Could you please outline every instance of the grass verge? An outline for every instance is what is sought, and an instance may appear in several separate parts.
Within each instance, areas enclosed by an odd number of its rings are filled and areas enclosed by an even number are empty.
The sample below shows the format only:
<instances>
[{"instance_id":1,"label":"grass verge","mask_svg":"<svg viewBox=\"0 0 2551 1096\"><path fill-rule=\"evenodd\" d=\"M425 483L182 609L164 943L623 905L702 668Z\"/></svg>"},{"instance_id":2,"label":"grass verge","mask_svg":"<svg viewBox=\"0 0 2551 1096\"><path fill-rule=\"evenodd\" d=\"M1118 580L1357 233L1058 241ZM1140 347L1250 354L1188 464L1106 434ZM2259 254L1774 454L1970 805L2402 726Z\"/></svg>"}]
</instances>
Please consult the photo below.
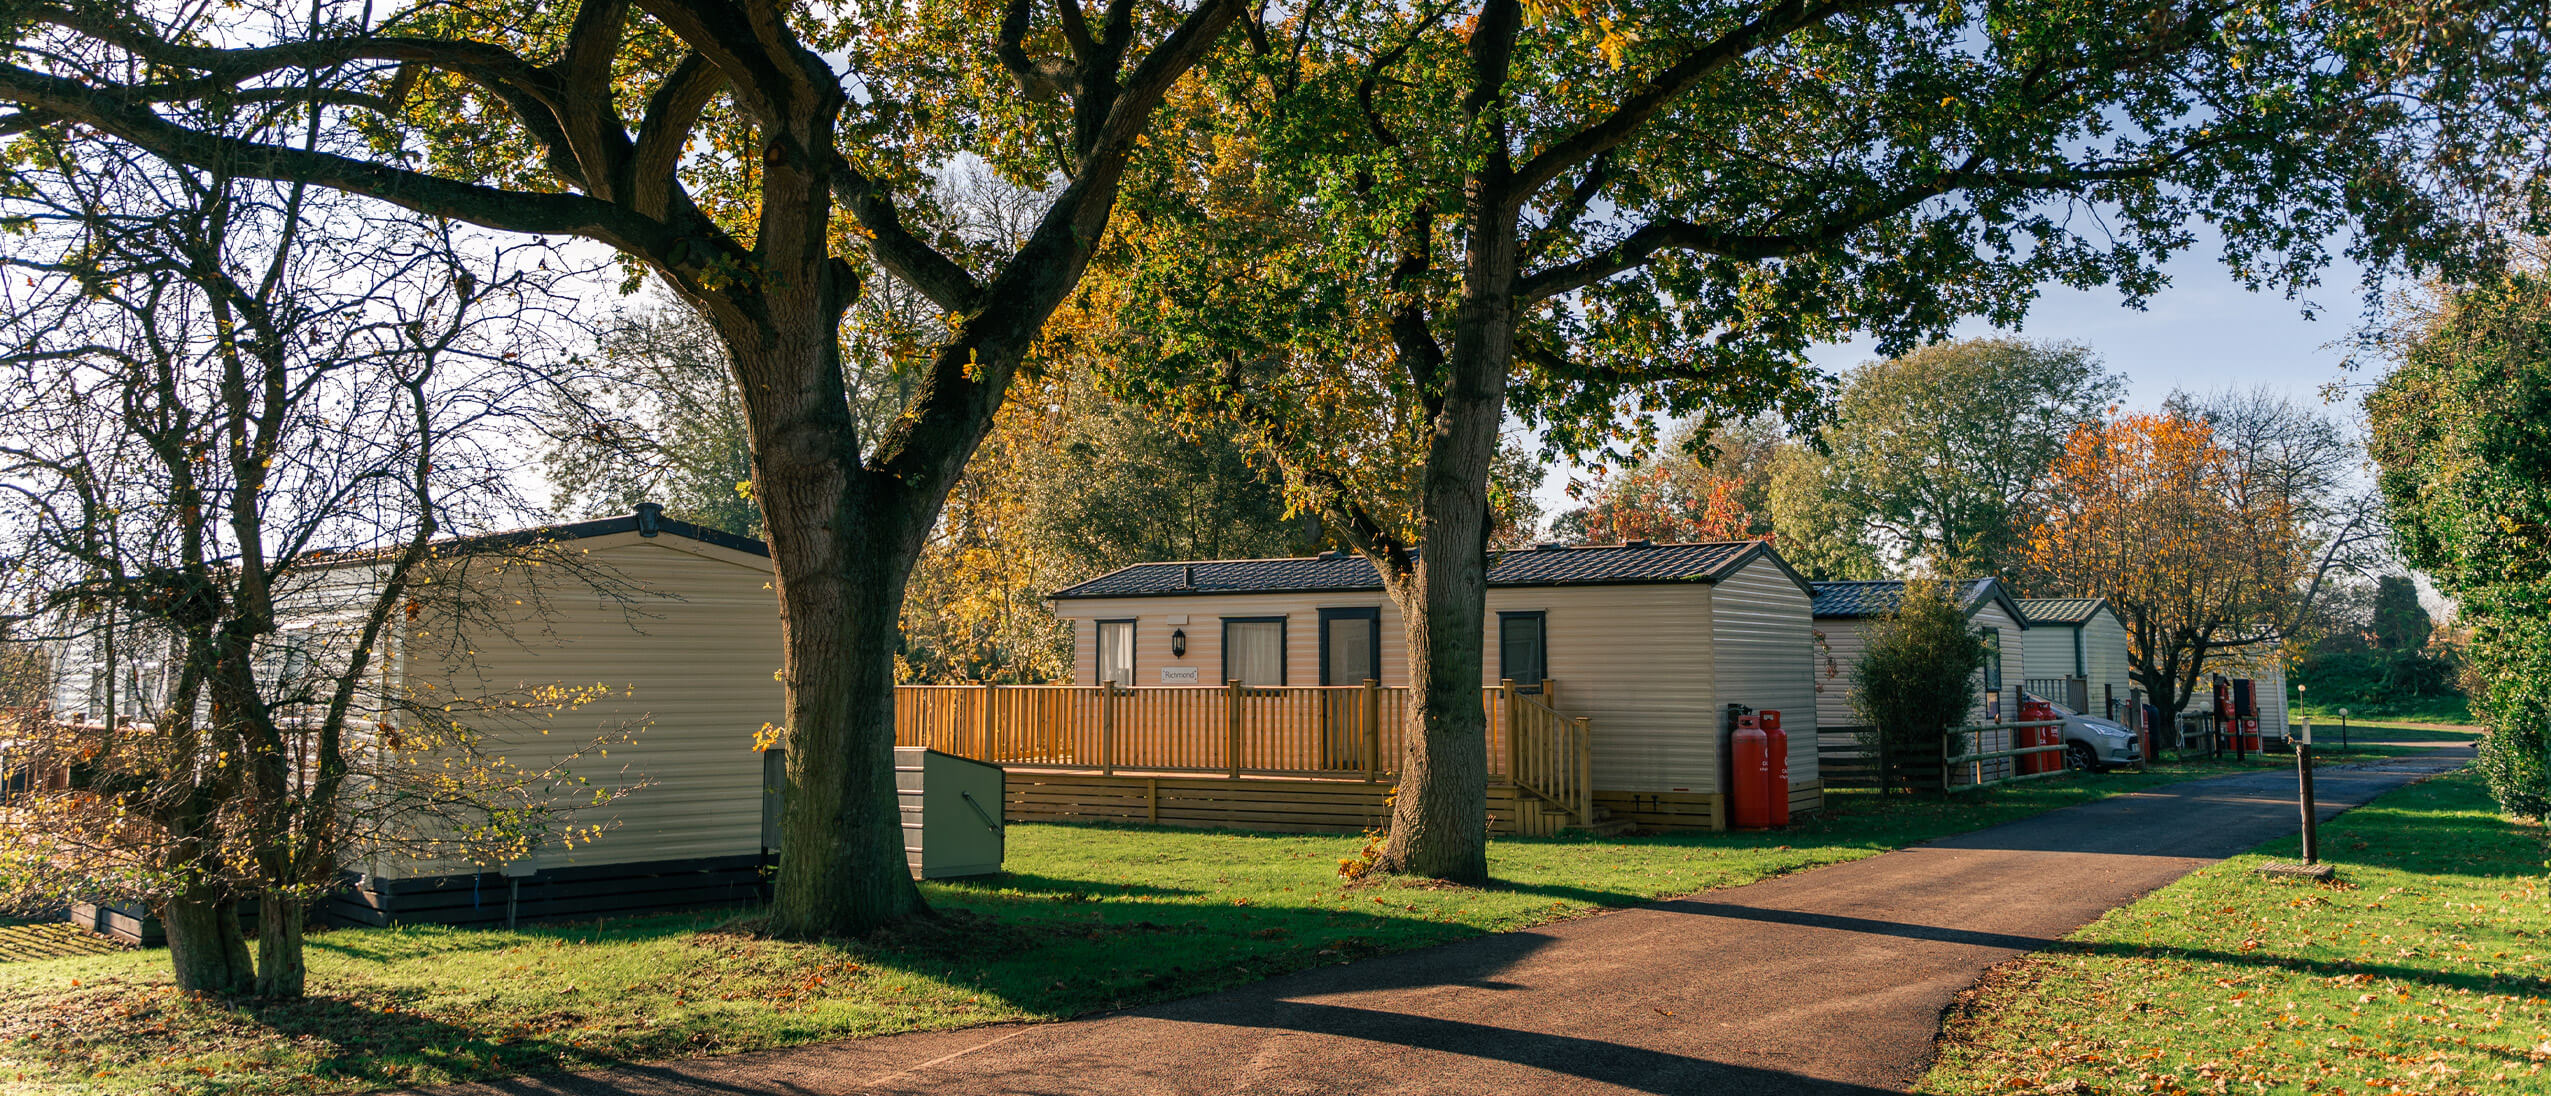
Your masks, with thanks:
<instances>
[{"instance_id":1,"label":"grass verge","mask_svg":"<svg viewBox=\"0 0 2551 1096\"><path fill-rule=\"evenodd\" d=\"M2227 770L2196 762L2101 776L2071 775L1944 800L1835 792L1830 811L1782 833L1502 840L1491 846L1496 885L1485 889L1339 880L1338 865L1362 844L1355 838L1044 825L1012 826L1007 874L983 880L925 884L941 919L870 939L805 943L761 939L734 928L738 912L654 916L494 931L426 927L332 931L310 937L310 999L275 1005L190 999L174 991L159 951L0 965L0 1092L243 1094L334 1092L532 1073L989 1022L1047 1020L1218 989L1282 972L1504 931L1849 860L2115 794Z\"/></svg>"},{"instance_id":2,"label":"grass verge","mask_svg":"<svg viewBox=\"0 0 2551 1096\"><path fill-rule=\"evenodd\" d=\"M2261 878L2254 869L2263 861L2297 856L2290 838L2192 875L2083 929L2058 948L2003 965L1951 1010L1938 1061L1917 1091L1945 1096L2022 1092L2123 1093L2502 1094L2551 1092L2551 897L2543 829L2502 819L2475 776L2455 773L2393 792L2323 828L2321 848L2341 874L2334 885Z\"/></svg>"},{"instance_id":3,"label":"grass verge","mask_svg":"<svg viewBox=\"0 0 2551 1096\"><path fill-rule=\"evenodd\" d=\"M2352 718L2364 720L2393 720L2411 722L2465 724L2473 722L2469 698L2461 696L2412 699L2393 703L2358 703L2345 705L2312 703L2291 705L2291 715L2309 714L2318 722L2334 723L2339 719L2338 708L2346 707Z\"/></svg>"}]
</instances>

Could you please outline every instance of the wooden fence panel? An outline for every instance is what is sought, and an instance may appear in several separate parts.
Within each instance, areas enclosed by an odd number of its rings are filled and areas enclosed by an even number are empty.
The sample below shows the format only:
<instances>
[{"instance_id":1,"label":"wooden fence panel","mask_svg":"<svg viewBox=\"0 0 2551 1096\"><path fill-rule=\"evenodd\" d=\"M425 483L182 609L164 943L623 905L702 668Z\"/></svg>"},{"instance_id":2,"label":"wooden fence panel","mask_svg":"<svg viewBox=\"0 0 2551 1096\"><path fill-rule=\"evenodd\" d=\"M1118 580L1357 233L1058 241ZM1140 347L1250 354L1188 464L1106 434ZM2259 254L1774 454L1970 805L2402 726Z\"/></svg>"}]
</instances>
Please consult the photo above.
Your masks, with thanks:
<instances>
[{"instance_id":1,"label":"wooden fence panel","mask_svg":"<svg viewBox=\"0 0 2551 1096\"><path fill-rule=\"evenodd\" d=\"M1408 689L1371 684L1356 686L1282 687L1157 687L1038 685L899 685L894 727L897 745L922 747L1011 767L1238 775L1291 774L1385 780L1395 773L1407 748L1416 712ZM1521 710L1546 723L1567 721L1540 699L1491 686L1482 692L1490 775L1510 779L1519 754L1513 724ZM1548 738L1572 732L1548 729L1533 741L1535 780L1555 786L1571 778L1572 764L1549 751L1576 748Z\"/></svg>"}]
</instances>

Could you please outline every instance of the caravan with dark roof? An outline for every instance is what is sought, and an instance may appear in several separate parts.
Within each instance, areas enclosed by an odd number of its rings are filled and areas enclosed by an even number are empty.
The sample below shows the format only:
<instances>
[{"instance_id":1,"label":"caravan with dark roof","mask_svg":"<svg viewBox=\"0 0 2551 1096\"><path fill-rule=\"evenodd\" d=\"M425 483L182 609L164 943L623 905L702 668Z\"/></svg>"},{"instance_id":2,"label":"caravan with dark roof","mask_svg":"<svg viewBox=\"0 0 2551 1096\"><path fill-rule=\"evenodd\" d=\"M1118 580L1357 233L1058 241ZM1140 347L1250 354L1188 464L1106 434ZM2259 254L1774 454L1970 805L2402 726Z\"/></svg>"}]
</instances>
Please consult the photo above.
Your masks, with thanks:
<instances>
[{"instance_id":1,"label":"caravan with dark roof","mask_svg":"<svg viewBox=\"0 0 2551 1096\"><path fill-rule=\"evenodd\" d=\"M1791 732L1792 801L1800 811L1822 806L1814 746L1815 693L1808 668L1811 589L1766 542L1741 541L1693 544L1549 545L1500 553L1488 575L1485 687L1509 681L1532 702L1590 727L1593 798L1610 817L1648 828L1724 827L1721 766L1727 704L1782 711ZM1314 557L1157 563L1124 568L1054 593L1053 606L1075 629L1074 685L1169 689L1352 687L1401 688L1409 677L1400 616L1368 561L1350 553Z\"/></svg>"},{"instance_id":2,"label":"caravan with dark roof","mask_svg":"<svg viewBox=\"0 0 2551 1096\"><path fill-rule=\"evenodd\" d=\"M1862 726L1850 699L1854 671L1863 650L1863 630L1869 621L1893 614L1904 596L1904 580L1814 582L1813 586L1816 645L1812 660L1820 728L1830 736ZM2019 605L1999 580L1987 577L1958 582L1958 601L1997 653L1978 680L1974 717L1977 723L2016 718L2016 695L2023 685L2027 664L2023 632L2028 626Z\"/></svg>"}]
</instances>

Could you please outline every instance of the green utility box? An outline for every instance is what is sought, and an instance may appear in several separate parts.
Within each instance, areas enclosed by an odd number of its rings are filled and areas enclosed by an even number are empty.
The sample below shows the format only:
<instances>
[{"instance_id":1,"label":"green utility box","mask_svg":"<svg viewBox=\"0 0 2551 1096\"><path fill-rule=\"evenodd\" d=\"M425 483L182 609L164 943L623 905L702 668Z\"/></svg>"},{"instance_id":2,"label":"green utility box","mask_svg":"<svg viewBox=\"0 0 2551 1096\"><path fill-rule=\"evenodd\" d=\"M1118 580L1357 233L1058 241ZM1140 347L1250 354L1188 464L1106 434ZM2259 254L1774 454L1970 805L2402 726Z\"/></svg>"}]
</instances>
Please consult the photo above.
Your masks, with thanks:
<instances>
[{"instance_id":1,"label":"green utility box","mask_svg":"<svg viewBox=\"0 0 2551 1096\"><path fill-rule=\"evenodd\" d=\"M908 864L915 878L934 879L1000 873L1005 847L1003 816L1004 772L1001 767L919 747L895 748L896 781Z\"/></svg>"}]
</instances>

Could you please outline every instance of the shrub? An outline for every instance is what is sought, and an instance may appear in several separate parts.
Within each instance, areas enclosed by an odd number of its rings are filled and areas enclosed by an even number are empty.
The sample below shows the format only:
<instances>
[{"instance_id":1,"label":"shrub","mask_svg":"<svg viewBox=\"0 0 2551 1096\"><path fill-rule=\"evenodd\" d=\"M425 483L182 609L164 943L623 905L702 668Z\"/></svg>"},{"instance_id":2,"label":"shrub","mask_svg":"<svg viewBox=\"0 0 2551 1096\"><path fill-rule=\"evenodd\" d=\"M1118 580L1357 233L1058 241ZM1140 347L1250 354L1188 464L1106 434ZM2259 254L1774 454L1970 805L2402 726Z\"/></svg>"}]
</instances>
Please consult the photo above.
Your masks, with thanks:
<instances>
[{"instance_id":1,"label":"shrub","mask_svg":"<svg viewBox=\"0 0 2551 1096\"><path fill-rule=\"evenodd\" d=\"M1938 757L1950 742L1949 727L1965 723L1975 703L1976 680L1990 653L1984 638L1973 628L1949 583L1934 581L1908 581L1904 597L1895 613L1867 626L1865 652L1853 673L1852 704L1870 730L1865 745L1891 759Z\"/></svg>"}]
</instances>

